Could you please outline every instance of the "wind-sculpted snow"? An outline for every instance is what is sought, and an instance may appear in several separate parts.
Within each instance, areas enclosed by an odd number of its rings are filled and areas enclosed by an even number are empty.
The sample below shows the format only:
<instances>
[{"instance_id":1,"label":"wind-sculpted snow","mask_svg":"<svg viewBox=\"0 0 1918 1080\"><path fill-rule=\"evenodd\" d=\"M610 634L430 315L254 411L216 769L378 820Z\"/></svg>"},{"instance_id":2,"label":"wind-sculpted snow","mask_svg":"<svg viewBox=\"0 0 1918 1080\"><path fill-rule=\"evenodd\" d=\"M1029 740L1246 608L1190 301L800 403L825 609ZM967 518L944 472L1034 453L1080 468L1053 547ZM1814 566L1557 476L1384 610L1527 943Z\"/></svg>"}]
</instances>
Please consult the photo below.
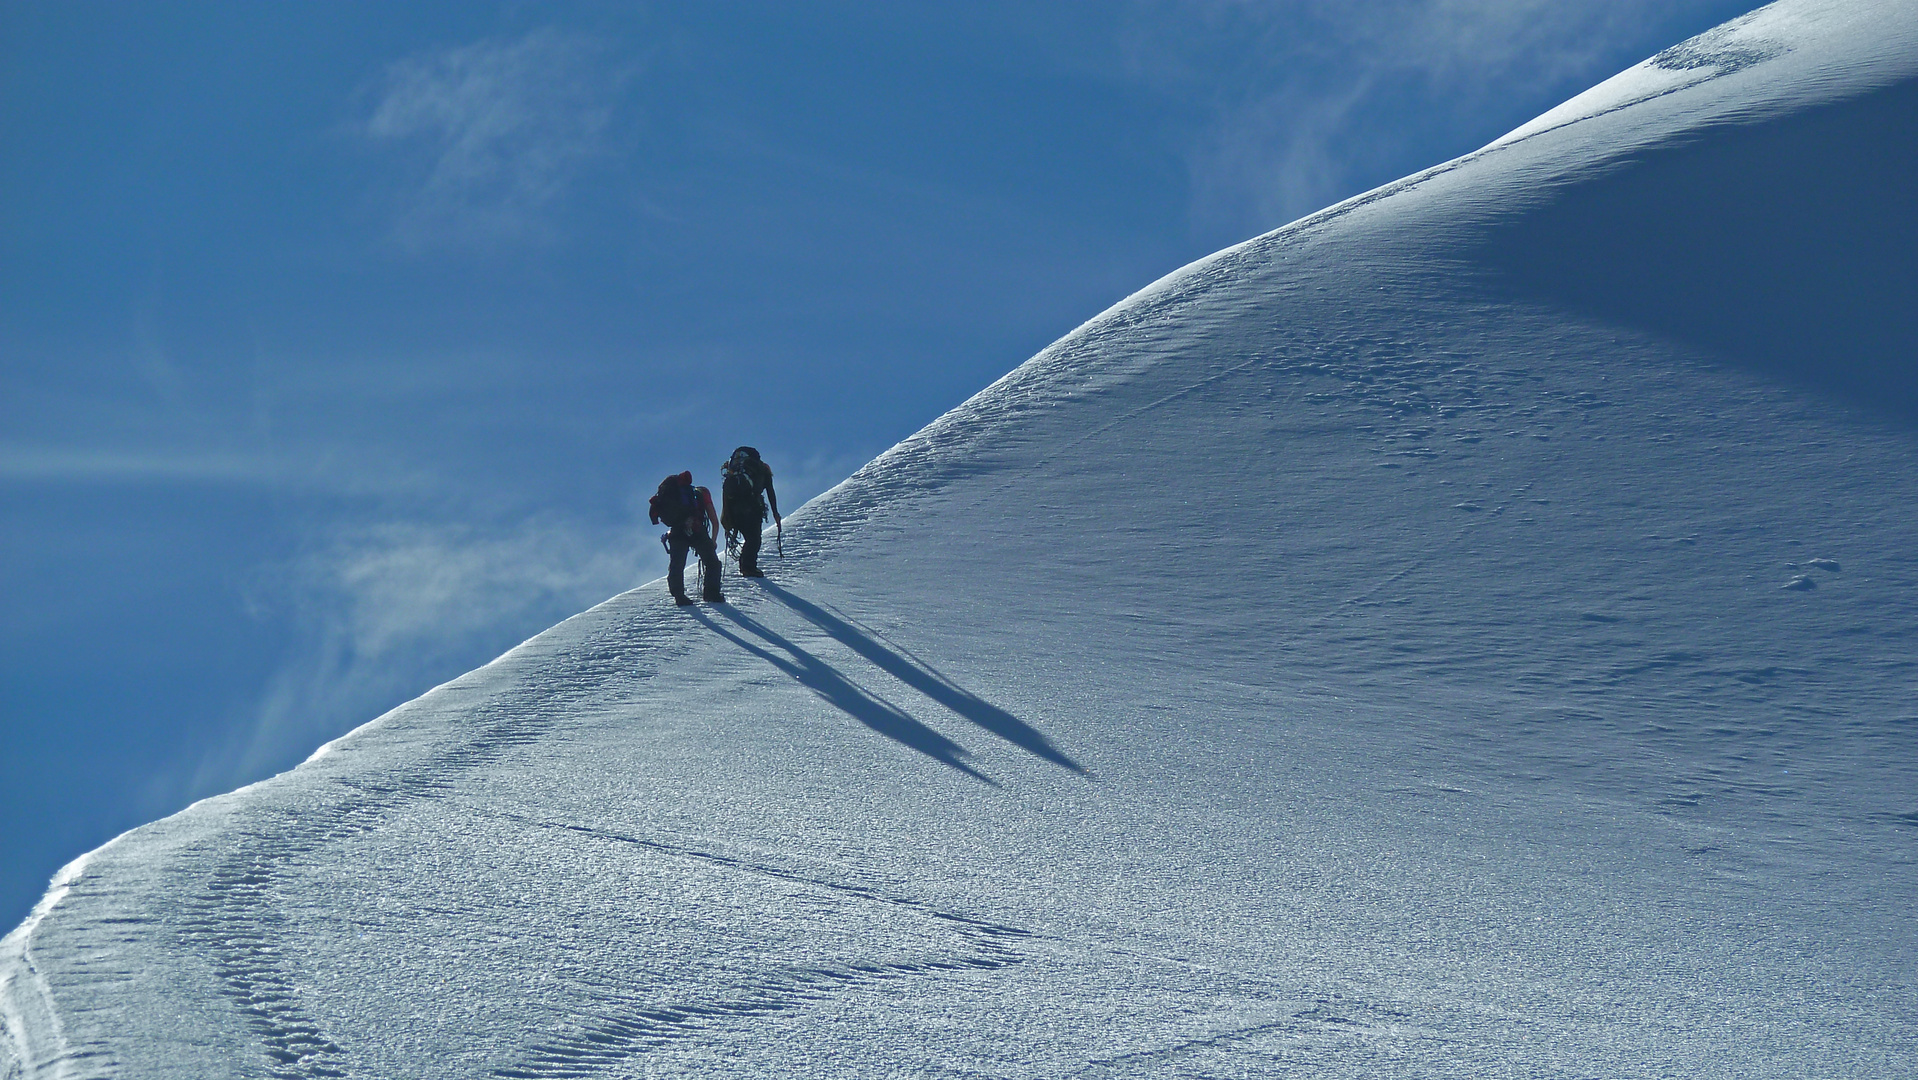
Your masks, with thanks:
<instances>
[{"instance_id":1,"label":"wind-sculpted snow","mask_svg":"<svg viewBox=\"0 0 1918 1080\"><path fill-rule=\"evenodd\" d=\"M675 610L658 582L613 599L323 749L299 769L129 834L72 866L0 954L0 1077L185 1076L1902 1076L1918 1058L1918 803L1918 325L1918 217L1908 193L1918 126L1918 13L1903 4L1780 4L1664 52L1490 146L1201 261L1105 312L795 514L766 582L728 581L731 604Z\"/></svg>"}]
</instances>

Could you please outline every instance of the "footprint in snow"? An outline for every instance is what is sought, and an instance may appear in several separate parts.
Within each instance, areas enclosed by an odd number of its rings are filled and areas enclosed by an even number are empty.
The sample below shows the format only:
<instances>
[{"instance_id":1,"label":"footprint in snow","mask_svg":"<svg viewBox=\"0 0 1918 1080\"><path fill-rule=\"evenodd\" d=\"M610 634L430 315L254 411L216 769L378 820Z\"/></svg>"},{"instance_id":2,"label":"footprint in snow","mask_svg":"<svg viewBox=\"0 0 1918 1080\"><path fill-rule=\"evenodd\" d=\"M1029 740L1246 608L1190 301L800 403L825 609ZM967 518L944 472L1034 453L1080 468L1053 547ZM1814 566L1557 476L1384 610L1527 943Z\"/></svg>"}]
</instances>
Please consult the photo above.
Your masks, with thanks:
<instances>
[{"instance_id":1,"label":"footprint in snow","mask_svg":"<svg viewBox=\"0 0 1918 1080\"><path fill-rule=\"evenodd\" d=\"M1801 574L1795 577L1780 587L1784 589L1802 591L1815 589L1817 586L1815 582L1810 576Z\"/></svg>"}]
</instances>

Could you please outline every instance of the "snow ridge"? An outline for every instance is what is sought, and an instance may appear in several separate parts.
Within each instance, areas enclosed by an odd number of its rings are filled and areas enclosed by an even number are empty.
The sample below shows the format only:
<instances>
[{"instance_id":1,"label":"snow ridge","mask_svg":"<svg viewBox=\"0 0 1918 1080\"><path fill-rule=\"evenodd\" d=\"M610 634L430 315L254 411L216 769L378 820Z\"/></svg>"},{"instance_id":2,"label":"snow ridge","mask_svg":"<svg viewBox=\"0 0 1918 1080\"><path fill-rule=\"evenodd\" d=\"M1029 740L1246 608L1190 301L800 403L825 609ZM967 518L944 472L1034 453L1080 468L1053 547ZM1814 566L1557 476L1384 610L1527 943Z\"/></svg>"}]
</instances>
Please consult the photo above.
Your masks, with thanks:
<instances>
[{"instance_id":1,"label":"snow ridge","mask_svg":"<svg viewBox=\"0 0 1918 1080\"><path fill-rule=\"evenodd\" d=\"M34 932L45 918L61 902L94 854L88 853L68 864L53 878L48 891L21 925L0 940L0 1080L15 1080L43 1067L54 1080L62 1080L69 1074L65 1064L68 1054L61 1018L44 975L34 963L31 953Z\"/></svg>"}]
</instances>

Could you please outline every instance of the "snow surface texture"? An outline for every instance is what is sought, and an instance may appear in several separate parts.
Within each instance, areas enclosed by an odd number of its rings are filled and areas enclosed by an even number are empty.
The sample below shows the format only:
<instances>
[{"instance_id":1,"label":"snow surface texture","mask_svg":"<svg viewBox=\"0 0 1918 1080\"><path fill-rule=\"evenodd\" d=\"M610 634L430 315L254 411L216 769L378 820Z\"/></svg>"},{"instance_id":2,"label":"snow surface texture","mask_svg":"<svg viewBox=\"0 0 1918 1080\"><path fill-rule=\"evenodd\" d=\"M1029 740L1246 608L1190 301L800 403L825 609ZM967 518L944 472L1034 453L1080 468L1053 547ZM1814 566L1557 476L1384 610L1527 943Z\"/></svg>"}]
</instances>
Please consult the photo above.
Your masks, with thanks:
<instances>
[{"instance_id":1,"label":"snow surface texture","mask_svg":"<svg viewBox=\"0 0 1918 1080\"><path fill-rule=\"evenodd\" d=\"M70 866L0 955L0 1077L1176 1076L1918 1076L1918 629L1918 304L1918 5L1781 3L1664 52L1488 147L1187 267L1095 319L796 514L766 583L728 581L732 604L675 610L658 582L608 601L326 747L301 768L132 832Z\"/></svg>"}]
</instances>

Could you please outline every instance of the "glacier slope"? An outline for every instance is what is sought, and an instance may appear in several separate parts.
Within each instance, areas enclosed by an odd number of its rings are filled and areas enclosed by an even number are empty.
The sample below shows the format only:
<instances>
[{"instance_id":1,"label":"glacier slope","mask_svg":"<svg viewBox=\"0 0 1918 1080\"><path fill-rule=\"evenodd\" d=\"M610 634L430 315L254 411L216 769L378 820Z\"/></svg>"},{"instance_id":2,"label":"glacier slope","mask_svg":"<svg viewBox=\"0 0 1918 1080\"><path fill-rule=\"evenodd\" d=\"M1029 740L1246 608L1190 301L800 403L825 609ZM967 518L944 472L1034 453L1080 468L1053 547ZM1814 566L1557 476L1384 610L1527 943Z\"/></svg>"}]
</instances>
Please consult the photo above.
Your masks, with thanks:
<instances>
[{"instance_id":1,"label":"glacier slope","mask_svg":"<svg viewBox=\"0 0 1918 1080\"><path fill-rule=\"evenodd\" d=\"M1776 4L1653 58L1483 149L1201 261L1103 314L797 513L767 583L731 582L732 605L672 610L659 582L608 601L323 749L301 768L133 832L72 865L0 954L0 1076L1155 1076L1160 1075L1909 1076L1918 1054L1916 935L1918 474L1911 315L1895 299L1918 265L1911 201L1918 15L1908 3Z\"/></svg>"}]
</instances>

